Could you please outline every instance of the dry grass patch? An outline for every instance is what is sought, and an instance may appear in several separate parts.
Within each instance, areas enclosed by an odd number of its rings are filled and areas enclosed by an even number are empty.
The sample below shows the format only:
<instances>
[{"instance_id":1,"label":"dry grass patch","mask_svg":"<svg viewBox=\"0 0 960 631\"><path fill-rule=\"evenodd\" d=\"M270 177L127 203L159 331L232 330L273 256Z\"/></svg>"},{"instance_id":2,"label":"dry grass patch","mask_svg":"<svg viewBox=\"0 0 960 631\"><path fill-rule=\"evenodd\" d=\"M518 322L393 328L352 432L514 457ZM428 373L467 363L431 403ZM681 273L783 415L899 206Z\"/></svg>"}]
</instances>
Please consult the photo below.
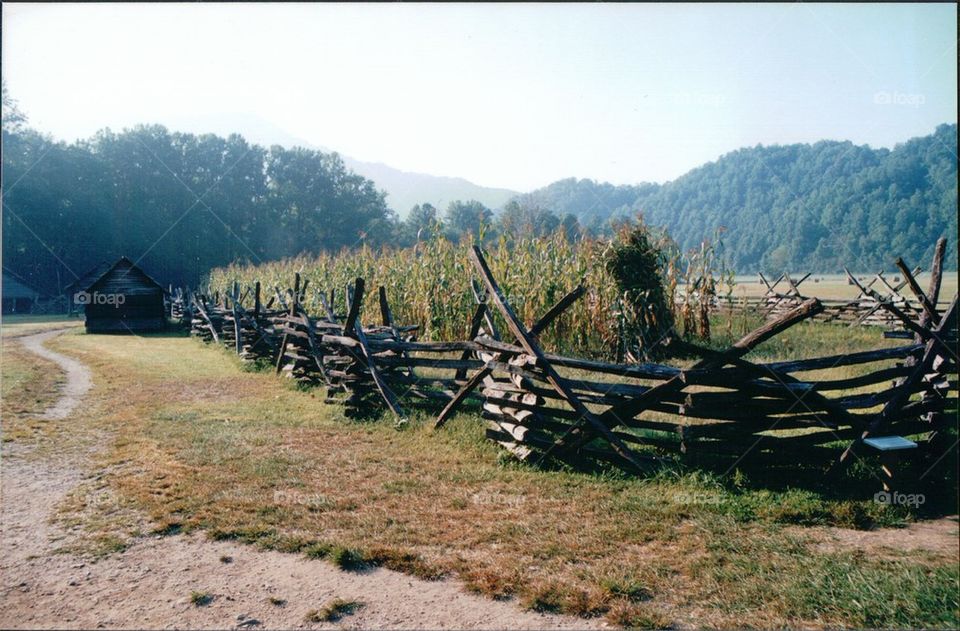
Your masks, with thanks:
<instances>
[{"instance_id":1,"label":"dry grass patch","mask_svg":"<svg viewBox=\"0 0 960 631\"><path fill-rule=\"evenodd\" d=\"M97 559L126 549L150 527L144 524L142 514L130 500L122 497L110 486L103 475L96 475L85 480L69 492L57 508L56 519L69 535L57 548L56 552L80 555Z\"/></svg>"},{"instance_id":2,"label":"dry grass patch","mask_svg":"<svg viewBox=\"0 0 960 631\"><path fill-rule=\"evenodd\" d=\"M402 432L389 422L346 422L337 408L319 403L317 393L297 391L271 375L245 372L229 354L186 338L73 336L57 343L93 366L104 405L87 422L115 433L99 464L116 496L146 512L153 529L204 530L212 536L328 560L348 568L377 564L429 578L452 575L463 579L469 589L495 597L515 597L528 608L608 618L624 626L659 627L680 620L695 625L905 625L946 626L960 617L949 593L956 588L956 567L913 556L896 567L823 552L784 532L779 515L801 523L809 516L833 524L845 504L806 490L768 491L681 469L643 480L611 472L594 474L536 470L501 459L497 447L484 439L482 425L469 413L454 419L443 432L432 432L428 415L416 415ZM901 594L915 595L926 607L898 609L879 604L873 617L862 613L874 603L894 600ZM905 517L894 510L868 501L857 504L873 521ZM803 587L802 580L817 582L832 595L830 601ZM843 571L854 577L847 582L823 583ZM798 597L769 597L790 588ZM205 393L201 398L190 394L195 385ZM719 501L690 501L713 496Z\"/></svg>"},{"instance_id":3,"label":"dry grass patch","mask_svg":"<svg viewBox=\"0 0 960 631\"><path fill-rule=\"evenodd\" d=\"M335 622L346 616L351 615L364 606L363 602L336 598L325 604L320 610L310 610L305 616L305 621L309 623Z\"/></svg>"},{"instance_id":4,"label":"dry grass patch","mask_svg":"<svg viewBox=\"0 0 960 631\"><path fill-rule=\"evenodd\" d=\"M17 440L21 441L44 433L46 423L33 417L41 413L56 400L60 389L65 380L63 372L54 362L41 358L24 348L18 339L4 336L2 340L2 360L0 368L0 413L3 419L3 441L8 442Z\"/></svg>"},{"instance_id":5,"label":"dry grass patch","mask_svg":"<svg viewBox=\"0 0 960 631\"><path fill-rule=\"evenodd\" d=\"M671 618L648 604L621 602L613 606L607 615L607 619L611 624L628 629L670 629L673 625Z\"/></svg>"},{"instance_id":6,"label":"dry grass patch","mask_svg":"<svg viewBox=\"0 0 960 631\"><path fill-rule=\"evenodd\" d=\"M201 607L206 606L213 602L214 596L208 592L202 591L192 591L190 597L190 602L196 607Z\"/></svg>"},{"instance_id":7,"label":"dry grass patch","mask_svg":"<svg viewBox=\"0 0 960 631\"><path fill-rule=\"evenodd\" d=\"M853 300L859 295L859 289L850 283L844 274L814 274L799 286L803 295L816 297L820 299ZM764 296L767 289L757 276L738 277L734 293L735 297L748 296ZM951 296L957 291L958 275L956 271L944 271L940 296ZM929 282L930 272L921 272L916 277L921 287L927 289ZM859 272L856 276L868 282L873 278L875 272ZM782 281L777 287L777 291L786 291L788 285ZM889 281L895 276L902 276L897 272L885 274ZM904 288L901 293L905 296L912 296L908 288ZM885 294L885 287L879 291ZM775 279L767 278L771 282Z\"/></svg>"}]
</instances>

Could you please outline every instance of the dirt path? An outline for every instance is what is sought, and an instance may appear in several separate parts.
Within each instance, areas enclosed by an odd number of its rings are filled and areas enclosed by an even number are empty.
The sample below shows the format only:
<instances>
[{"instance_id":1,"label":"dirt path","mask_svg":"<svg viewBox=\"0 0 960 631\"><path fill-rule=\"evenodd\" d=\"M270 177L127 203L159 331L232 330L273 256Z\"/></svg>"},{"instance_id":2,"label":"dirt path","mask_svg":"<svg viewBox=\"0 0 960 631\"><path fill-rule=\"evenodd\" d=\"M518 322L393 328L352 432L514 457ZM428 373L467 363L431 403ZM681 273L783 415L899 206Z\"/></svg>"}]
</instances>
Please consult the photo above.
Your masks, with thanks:
<instances>
[{"instance_id":1,"label":"dirt path","mask_svg":"<svg viewBox=\"0 0 960 631\"><path fill-rule=\"evenodd\" d=\"M50 350L44 346L47 341L68 329L57 329L27 336L22 338L21 342L25 348L43 358L55 362L65 373L66 383L57 402L45 411L39 418L54 420L67 418L79 404L82 398L92 386L92 377L89 369L78 361Z\"/></svg>"},{"instance_id":2,"label":"dirt path","mask_svg":"<svg viewBox=\"0 0 960 631\"><path fill-rule=\"evenodd\" d=\"M454 581L427 582L382 568L364 573L344 572L327 563L228 542L209 542L198 536L140 537L128 549L95 561L55 551L77 534L51 519L67 493L83 482L91 454L55 452L56 456L42 456L13 443L3 445L0 473L0 628L582 628L606 627L602 620L588 620L523 611L517 605L468 594ZM68 377L62 398L42 415L46 418L69 418L92 383L89 372L81 363L44 348L43 343L61 331L24 337L24 346L62 366ZM338 623L310 623L304 617L335 598L364 602L364 606ZM204 607L191 603L192 592L209 594L213 600Z\"/></svg>"},{"instance_id":3,"label":"dirt path","mask_svg":"<svg viewBox=\"0 0 960 631\"><path fill-rule=\"evenodd\" d=\"M920 551L947 559L956 559L960 528L958 516L954 515L934 520L912 523L901 529L888 528L871 531L865 531L831 527L807 528L804 534L813 535L819 542L815 545L819 550L827 552L860 550L881 558L896 558L900 555Z\"/></svg>"}]
</instances>

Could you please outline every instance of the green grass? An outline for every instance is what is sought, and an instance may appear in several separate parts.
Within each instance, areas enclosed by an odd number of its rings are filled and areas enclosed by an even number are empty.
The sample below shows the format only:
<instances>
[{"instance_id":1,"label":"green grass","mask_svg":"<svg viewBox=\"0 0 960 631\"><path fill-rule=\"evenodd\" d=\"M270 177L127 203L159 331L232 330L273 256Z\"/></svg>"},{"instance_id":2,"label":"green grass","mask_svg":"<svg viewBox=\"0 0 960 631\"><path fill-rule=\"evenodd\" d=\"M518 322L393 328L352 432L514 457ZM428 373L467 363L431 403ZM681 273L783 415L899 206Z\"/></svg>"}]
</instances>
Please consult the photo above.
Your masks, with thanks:
<instances>
[{"instance_id":1,"label":"green grass","mask_svg":"<svg viewBox=\"0 0 960 631\"><path fill-rule=\"evenodd\" d=\"M907 524L918 514L872 501L876 481L858 466L825 482L813 472L751 470L703 471L679 461L644 479L614 471L540 470L502 458L501 449L483 438L483 425L473 413L460 414L441 432L432 431L430 413L416 410L402 432L389 422L356 423L345 420L337 407L323 405L312 391L295 391L271 374L245 371L229 354L187 338L72 335L57 339L52 346L89 364L96 374L91 406L71 423L71 433L109 432L112 437L94 465L121 507L137 507L157 530L174 528L323 560L347 569L379 565L425 578L456 577L471 591L494 597L512 597L530 608L586 616L604 616L619 625L651 627L683 623L699 626L955 626L960 620L955 598L957 555L939 552L823 550L819 546L823 526L864 527ZM953 500L955 479L944 473L937 492ZM124 526L86 518L96 531Z\"/></svg>"},{"instance_id":2,"label":"green grass","mask_svg":"<svg viewBox=\"0 0 960 631\"><path fill-rule=\"evenodd\" d=\"M906 345L907 341L883 338L881 328L868 326L854 327L845 324L810 322L803 322L788 329L760 345L746 356L750 361L780 361L838 355L846 353ZM740 313L731 319L719 314L712 317L712 340L700 343L717 350L725 349L743 336L761 326L765 320L761 315Z\"/></svg>"},{"instance_id":3,"label":"green grass","mask_svg":"<svg viewBox=\"0 0 960 631\"><path fill-rule=\"evenodd\" d=\"M0 416L4 420L0 429L4 442L37 438L50 434L54 426L50 423L36 417L55 401L64 382L63 375L55 363L39 357L25 349L17 339L4 336L0 350L0 365Z\"/></svg>"},{"instance_id":4,"label":"green grass","mask_svg":"<svg viewBox=\"0 0 960 631\"><path fill-rule=\"evenodd\" d=\"M209 605L214 600L214 596L208 592L202 591L193 591L190 595L190 602L196 607L201 607Z\"/></svg>"},{"instance_id":5,"label":"green grass","mask_svg":"<svg viewBox=\"0 0 960 631\"><path fill-rule=\"evenodd\" d=\"M312 610L307 613L304 620L309 623L335 622L346 616L351 615L364 606L363 602L352 600L348 600L336 598L326 604L319 610Z\"/></svg>"},{"instance_id":6,"label":"green grass","mask_svg":"<svg viewBox=\"0 0 960 631\"><path fill-rule=\"evenodd\" d=\"M715 604L730 614L745 615L760 608L793 610L801 618L819 624L832 625L841 619L846 626L871 628L890 627L955 627L960 606L960 569L955 563L930 567L899 559L884 559L864 550L811 556L802 540L780 537L773 533L752 533L749 537L739 536L739 526L721 520L712 525L712 537L698 566L708 581L716 586ZM778 588L775 592L762 588L757 578L777 579Z\"/></svg>"},{"instance_id":7,"label":"green grass","mask_svg":"<svg viewBox=\"0 0 960 631\"><path fill-rule=\"evenodd\" d=\"M80 327L83 323L82 318L62 315L50 315L11 314L0 317L0 336L6 340L43 331L67 327Z\"/></svg>"}]
</instances>

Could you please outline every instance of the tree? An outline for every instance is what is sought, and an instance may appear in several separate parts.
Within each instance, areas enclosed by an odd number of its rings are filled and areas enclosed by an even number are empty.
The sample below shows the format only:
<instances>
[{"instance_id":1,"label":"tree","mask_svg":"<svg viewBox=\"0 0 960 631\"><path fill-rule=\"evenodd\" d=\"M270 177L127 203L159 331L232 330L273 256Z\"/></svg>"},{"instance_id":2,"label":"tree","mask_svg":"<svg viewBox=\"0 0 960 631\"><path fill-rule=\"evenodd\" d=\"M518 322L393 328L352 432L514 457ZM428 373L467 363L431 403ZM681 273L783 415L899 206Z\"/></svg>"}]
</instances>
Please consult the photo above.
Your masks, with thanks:
<instances>
[{"instance_id":1,"label":"tree","mask_svg":"<svg viewBox=\"0 0 960 631\"><path fill-rule=\"evenodd\" d=\"M141 264L164 283L197 285L209 269L238 260L258 261L369 244L376 246L395 240L399 223L372 182L347 170L338 155L302 149L264 148L250 144L240 136L195 135L172 132L161 126L139 126L117 134L106 128L89 140L70 144L56 143L25 127L5 127L3 163L5 181L18 183L4 191L3 236L4 264L36 287L53 294L96 264L125 255ZM5 94L5 116L14 110Z\"/></svg>"},{"instance_id":2,"label":"tree","mask_svg":"<svg viewBox=\"0 0 960 631\"><path fill-rule=\"evenodd\" d=\"M574 242L580 240L584 234L584 230L575 215L571 213L567 213L563 218L561 223L561 227L567 240L570 242Z\"/></svg>"},{"instance_id":3,"label":"tree","mask_svg":"<svg viewBox=\"0 0 960 631\"><path fill-rule=\"evenodd\" d=\"M511 200L500 213L497 219L497 227L499 232L512 238L546 236L556 231L561 224L561 219L550 210L539 206L526 206L515 200Z\"/></svg>"},{"instance_id":4,"label":"tree","mask_svg":"<svg viewBox=\"0 0 960 631\"><path fill-rule=\"evenodd\" d=\"M724 226L725 254L736 271L753 273L775 263L777 274L785 269L824 272L841 271L844 265L870 269L889 267L891 255L914 261L928 261L937 238L957 234L957 126L941 124L931 135L914 138L890 150L833 141L779 146L757 146L734 151L663 185L614 186L589 180L565 179L514 199L513 210L547 208L562 216L570 212L593 234L611 234L611 221L642 211L650 224L666 229L684 251L697 247L703 237ZM956 249L951 249L946 264L956 265ZM516 217L503 216L501 224L518 223Z\"/></svg>"},{"instance_id":5,"label":"tree","mask_svg":"<svg viewBox=\"0 0 960 631\"><path fill-rule=\"evenodd\" d=\"M519 236L522 231L525 219L525 211L523 206L516 200L511 200L506 204L497 217L497 223L498 231L502 234L512 236Z\"/></svg>"},{"instance_id":6,"label":"tree","mask_svg":"<svg viewBox=\"0 0 960 631\"><path fill-rule=\"evenodd\" d=\"M405 222L405 232L409 241L413 243L428 238L433 230L438 226L439 221L437 209L429 203L416 204L411 210Z\"/></svg>"},{"instance_id":7,"label":"tree","mask_svg":"<svg viewBox=\"0 0 960 631\"><path fill-rule=\"evenodd\" d=\"M20 111L17 101L10 96L7 87L6 82L2 80L2 127L4 133L16 133L22 131L28 120L25 114Z\"/></svg>"},{"instance_id":8,"label":"tree","mask_svg":"<svg viewBox=\"0 0 960 631\"><path fill-rule=\"evenodd\" d=\"M483 236L483 232L490 223L493 213L481 203L475 200L465 201L456 200L450 203L446 211L445 219L447 225L452 232L452 236L462 238L468 236L474 239L479 239Z\"/></svg>"}]
</instances>

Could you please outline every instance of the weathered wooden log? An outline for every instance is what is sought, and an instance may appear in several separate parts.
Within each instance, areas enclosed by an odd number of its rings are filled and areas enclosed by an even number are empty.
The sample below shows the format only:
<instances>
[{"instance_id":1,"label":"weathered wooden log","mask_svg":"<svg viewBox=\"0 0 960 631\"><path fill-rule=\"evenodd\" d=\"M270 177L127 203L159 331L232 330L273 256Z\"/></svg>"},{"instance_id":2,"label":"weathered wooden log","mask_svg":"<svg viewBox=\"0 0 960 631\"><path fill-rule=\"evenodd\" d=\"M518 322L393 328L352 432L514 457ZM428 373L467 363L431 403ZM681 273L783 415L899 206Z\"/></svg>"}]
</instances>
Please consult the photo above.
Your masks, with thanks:
<instances>
[{"instance_id":1,"label":"weathered wooden log","mask_svg":"<svg viewBox=\"0 0 960 631\"><path fill-rule=\"evenodd\" d=\"M742 356L757 345L821 310L823 306L815 299L811 299L781 317L769 322L747 335L717 357L705 358L693 366L697 369L705 369L721 367L734 358ZM597 421L606 428L619 424L622 418L633 418L664 394L674 391L682 390L686 385L679 375L656 386L619 408L612 408L603 414ZM582 447L590 439L590 434L580 430L581 424L577 423L551 447L551 451Z\"/></svg>"},{"instance_id":2,"label":"weathered wooden log","mask_svg":"<svg viewBox=\"0 0 960 631\"><path fill-rule=\"evenodd\" d=\"M931 321L937 322L941 318L935 307L922 290L911 272L907 267L902 258L897 257L896 265L904 275L908 286L919 301L925 313Z\"/></svg>"},{"instance_id":3,"label":"weathered wooden log","mask_svg":"<svg viewBox=\"0 0 960 631\"><path fill-rule=\"evenodd\" d=\"M847 462L854 451L866 438L875 433L903 408L908 401L910 396L916 391L913 386L927 374L934 359L937 346L932 338L924 347L924 354L911 373L895 391L895 395L889 399L881 410L862 433L842 454L839 463ZM937 318L938 323L933 332L938 333L945 332L956 325L957 313L957 298L956 295L946 313L941 318L933 313L932 318Z\"/></svg>"},{"instance_id":4,"label":"weathered wooden log","mask_svg":"<svg viewBox=\"0 0 960 631\"><path fill-rule=\"evenodd\" d=\"M486 287L490 296L494 298L496 306L506 320L511 332L528 353L535 356L542 363L541 367L550 383L566 400L569 405L588 423L608 441L616 454L642 471L646 470L646 465L640 462L620 440L573 394L553 368L536 343L524 329L522 324L510 306L489 269L479 247L475 245L471 251L472 261Z\"/></svg>"}]
</instances>

